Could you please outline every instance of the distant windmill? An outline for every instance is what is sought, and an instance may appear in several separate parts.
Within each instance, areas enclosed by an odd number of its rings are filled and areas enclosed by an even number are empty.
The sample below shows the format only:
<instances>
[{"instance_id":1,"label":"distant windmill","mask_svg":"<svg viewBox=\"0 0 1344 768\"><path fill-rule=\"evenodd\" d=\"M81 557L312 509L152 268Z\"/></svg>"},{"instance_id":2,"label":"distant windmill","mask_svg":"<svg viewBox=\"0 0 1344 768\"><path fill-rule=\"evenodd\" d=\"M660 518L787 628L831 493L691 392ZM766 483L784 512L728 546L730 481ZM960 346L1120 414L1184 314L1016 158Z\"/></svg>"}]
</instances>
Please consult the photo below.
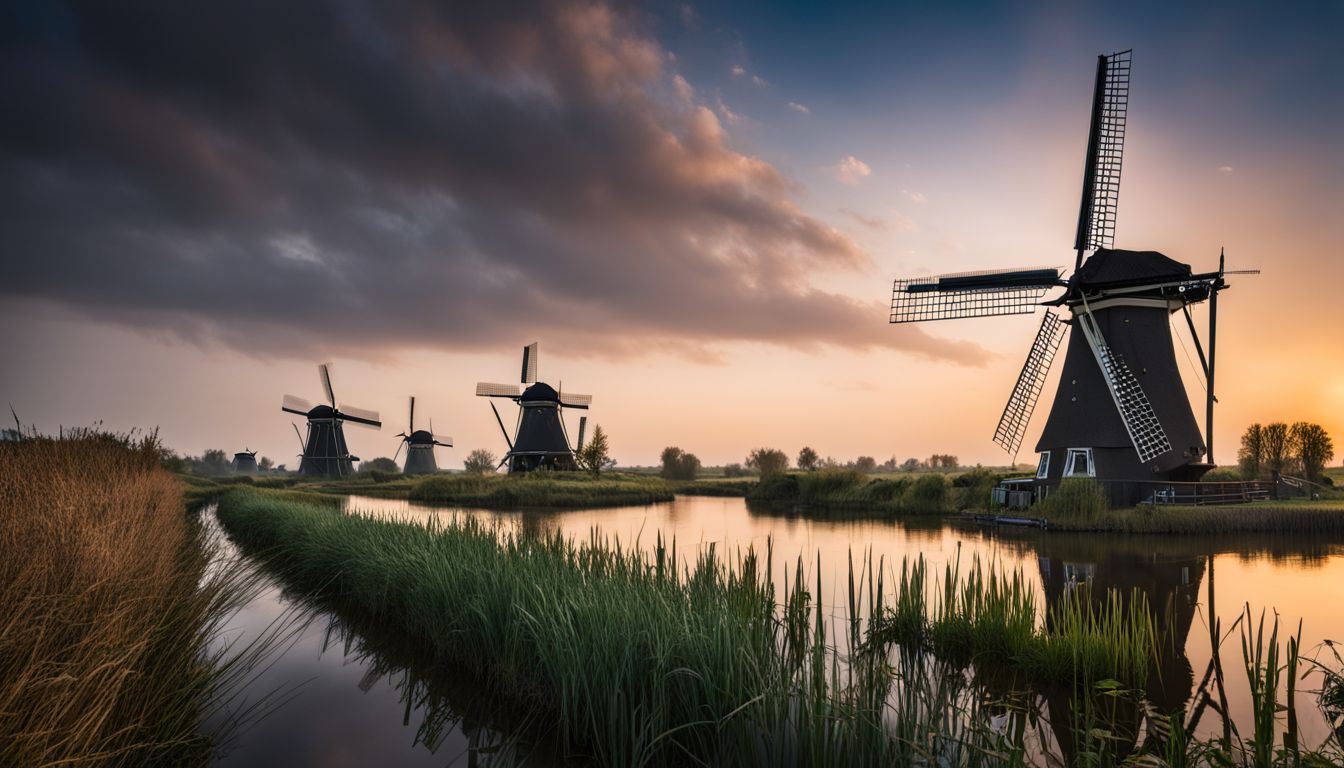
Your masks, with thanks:
<instances>
[{"instance_id":1,"label":"distant windmill","mask_svg":"<svg viewBox=\"0 0 1344 768\"><path fill-rule=\"evenodd\" d=\"M944 275L895 281L890 318L892 323L1033 313L1040 306L1066 307L1072 317L1066 320L1048 309L995 432L994 441L1015 457L1066 329L1077 329L1070 341L1056 395L1040 441L1037 478L1029 488L1035 499L1066 477L1082 476L1107 481L1113 501L1132 505L1153 481L1196 481L1213 465L1209 448L1213 426L1214 372L1218 292L1228 288L1222 255L1216 272L1200 273L1155 251L1113 250L1130 77L1131 51L1099 57L1075 245L1075 271L1067 281L1057 267ZM1206 442L1201 436L1177 366L1169 317L1179 311L1189 325L1207 382ZM1206 358L1188 307L1206 300L1210 302L1208 353ZM1044 293L1059 286L1064 294L1043 302Z\"/></svg>"},{"instance_id":2,"label":"distant windmill","mask_svg":"<svg viewBox=\"0 0 1344 768\"><path fill-rule=\"evenodd\" d=\"M405 475L437 473L438 469L434 454L434 446L452 447L452 437L441 437L432 433L432 421L430 430L416 430L414 422L415 410L415 397L411 395L408 425L408 432L401 433L402 442L394 456L394 462L404 446L407 451L407 458L403 471Z\"/></svg>"},{"instance_id":3,"label":"distant windmill","mask_svg":"<svg viewBox=\"0 0 1344 768\"><path fill-rule=\"evenodd\" d=\"M321 382L329 404L312 405L303 399L285 394L282 406L284 412L307 416L308 432L306 441L301 438L302 456L299 470L300 474L330 477L348 476L353 474L353 462L360 460L349 453L342 427L344 421L380 429L381 423L376 412L343 405L338 408L331 383L330 364L318 365Z\"/></svg>"},{"instance_id":4,"label":"distant windmill","mask_svg":"<svg viewBox=\"0 0 1344 768\"><path fill-rule=\"evenodd\" d=\"M236 453L233 459L233 472L240 474L256 474L258 470L258 465L256 459L256 451L247 450Z\"/></svg>"},{"instance_id":5,"label":"distant windmill","mask_svg":"<svg viewBox=\"0 0 1344 768\"><path fill-rule=\"evenodd\" d=\"M512 441L493 402L491 406L509 449L501 464L507 463L510 472L522 472L537 469L572 470L577 468L573 453L582 448L587 416L580 418L577 446L570 448L563 418L563 408L588 409L593 398L589 395L559 392L547 384L537 381L537 342L523 349L521 384L531 384L523 391L519 385L484 383L477 383L476 396L511 399L521 408Z\"/></svg>"}]
</instances>

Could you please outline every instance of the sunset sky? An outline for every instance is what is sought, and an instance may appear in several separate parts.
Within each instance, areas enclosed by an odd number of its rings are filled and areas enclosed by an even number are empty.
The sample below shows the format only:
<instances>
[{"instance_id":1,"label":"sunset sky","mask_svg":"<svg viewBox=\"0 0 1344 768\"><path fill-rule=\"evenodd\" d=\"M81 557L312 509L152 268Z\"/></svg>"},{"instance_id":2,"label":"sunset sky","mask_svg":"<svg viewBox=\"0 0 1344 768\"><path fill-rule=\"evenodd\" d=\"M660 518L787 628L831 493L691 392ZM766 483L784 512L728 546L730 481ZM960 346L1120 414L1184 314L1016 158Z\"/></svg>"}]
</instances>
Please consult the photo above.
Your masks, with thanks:
<instances>
[{"instance_id":1,"label":"sunset sky","mask_svg":"<svg viewBox=\"0 0 1344 768\"><path fill-rule=\"evenodd\" d=\"M603 425L621 464L652 464L666 444L695 452L707 465L741 460L752 447L813 448L841 460L955 454L968 463L1007 464L990 437L1039 321L1026 316L895 326L887 322L892 279L940 272L1071 264L1096 55L1133 47L1133 79L1116 247L1159 250L1204 272L1226 248L1229 268L1262 268L1263 275L1233 277L1219 305L1217 460L1232 463L1239 433L1250 421L1313 420L1326 426L1344 459L1344 106L1344 3L933 4L919 11L892 4L487 2L486 3L243 2L227 3L6 3L0 18L0 398L43 432L72 425L155 428L180 453L251 448L291 466L298 447L280 396L320 397L315 364L331 359L338 400L383 413L383 431L346 430L353 451L366 459L395 452L409 396L458 447L439 450L439 465L458 467L470 448L506 449L475 381L515 381L522 345L540 341L540 378L595 397L589 420ZM1182 322L1176 353L1192 397L1204 400L1193 347ZM1029 462L1049 401L1039 407L1018 460Z\"/></svg>"}]
</instances>

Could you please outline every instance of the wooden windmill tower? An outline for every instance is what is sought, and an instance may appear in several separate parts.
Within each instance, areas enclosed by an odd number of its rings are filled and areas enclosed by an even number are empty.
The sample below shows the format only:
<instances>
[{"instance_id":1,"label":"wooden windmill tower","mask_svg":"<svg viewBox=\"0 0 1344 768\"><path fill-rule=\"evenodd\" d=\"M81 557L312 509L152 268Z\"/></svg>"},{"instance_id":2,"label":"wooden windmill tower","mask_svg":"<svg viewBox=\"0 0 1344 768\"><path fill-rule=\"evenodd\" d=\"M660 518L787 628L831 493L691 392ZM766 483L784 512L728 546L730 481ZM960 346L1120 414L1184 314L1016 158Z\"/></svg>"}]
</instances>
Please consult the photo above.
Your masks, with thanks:
<instances>
[{"instance_id":1,"label":"wooden windmill tower","mask_svg":"<svg viewBox=\"0 0 1344 768\"><path fill-rule=\"evenodd\" d=\"M307 440L301 440L303 451L299 470L300 474L330 477L350 476L354 473L353 462L360 460L349 452L343 430L343 422L379 428L381 423L376 412L343 405L338 408L332 388L329 363L319 365L319 375L329 404L312 405L303 399L285 394L281 411L306 416L308 423Z\"/></svg>"},{"instance_id":2,"label":"wooden windmill tower","mask_svg":"<svg viewBox=\"0 0 1344 768\"><path fill-rule=\"evenodd\" d=\"M509 449L501 464L507 463L510 472L523 472L537 469L572 470L577 468L574 455L582 447L587 416L580 419L577 445L572 449L569 444L562 411L567 408L587 410L592 402L592 396L558 391L545 383L537 381L537 356L538 346L535 342L523 349L521 384L528 385L526 389L510 384L477 383L476 396L512 399L520 408L512 441L497 409L491 401L491 406Z\"/></svg>"},{"instance_id":3,"label":"wooden windmill tower","mask_svg":"<svg viewBox=\"0 0 1344 768\"><path fill-rule=\"evenodd\" d=\"M1131 51L1099 57L1076 236L1074 273L1066 280L1061 269L1038 268L958 274L895 281L889 321L896 323L1034 313L1039 307L1048 307L1041 324L995 432L994 441L1015 457L1064 334L1073 329L1058 387L1037 451L1038 470L1032 493L1037 498L1066 477L1094 477L1106 484L1114 503L1131 504L1154 492L1154 483L1196 480L1213 465L1207 440L1213 430L1214 372L1218 292L1228 288L1222 255L1216 271L1196 274L1190 267L1156 252L1113 249L1130 78ZM1202 437L1177 366L1169 318L1179 312L1189 325L1205 375L1207 396L1205 433ZM1208 300L1210 304L1207 355L1195 327L1189 306ZM1062 287L1062 294L1045 301L1046 292Z\"/></svg>"},{"instance_id":4,"label":"wooden windmill tower","mask_svg":"<svg viewBox=\"0 0 1344 768\"><path fill-rule=\"evenodd\" d=\"M452 447L452 438L435 435L432 431L432 419L429 430L416 430L414 422L415 408L415 397L411 395L409 405L408 432L401 433L402 442L394 456L394 462L404 447L407 452L407 458L402 472L407 475L436 473L438 469L434 454L435 446Z\"/></svg>"}]
</instances>

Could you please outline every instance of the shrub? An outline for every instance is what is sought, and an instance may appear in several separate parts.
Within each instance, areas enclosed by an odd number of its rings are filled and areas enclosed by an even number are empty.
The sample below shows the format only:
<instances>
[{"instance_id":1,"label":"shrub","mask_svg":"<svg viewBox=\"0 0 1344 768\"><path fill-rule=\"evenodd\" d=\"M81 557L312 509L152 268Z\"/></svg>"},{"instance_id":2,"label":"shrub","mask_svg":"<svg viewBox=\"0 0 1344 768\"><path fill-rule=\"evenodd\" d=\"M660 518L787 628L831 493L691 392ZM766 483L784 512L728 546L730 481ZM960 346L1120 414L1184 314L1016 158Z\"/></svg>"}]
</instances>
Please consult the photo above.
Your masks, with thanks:
<instances>
[{"instance_id":1,"label":"shrub","mask_svg":"<svg viewBox=\"0 0 1344 768\"><path fill-rule=\"evenodd\" d=\"M746 459L745 463L747 467L757 470L762 477L782 473L788 468L788 457L784 452L777 449L757 448L752 451Z\"/></svg>"},{"instance_id":2,"label":"shrub","mask_svg":"<svg viewBox=\"0 0 1344 768\"><path fill-rule=\"evenodd\" d=\"M1242 472L1238 469L1230 467L1218 467L1208 472L1200 479L1205 482L1237 482L1242 480Z\"/></svg>"},{"instance_id":3,"label":"shrub","mask_svg":"<svg viewBox=\"0 0 1344 768\"><path fill-rule=\"evenodd\" d=\"M934 513L944 511L947 505L948 487L945 477L940 474L927 474L919 477L906 489L903 499L904 507L909 511Z\"/></svg>"},{"instance_id":4,"label":"shrub","mask_svg":"<svg viewBox=\"0 0 1344 768\"><path fill-rule=\"evenodd\" d=\"M1043 516L1049 518L1054 517L1072 520L1090 520L1100 516L1110 509L1109 499L1105 489L1099 482L1090 478L1066 478L1043 500L1036 505L1036 511Z\"/></svg>"}]
</instances>

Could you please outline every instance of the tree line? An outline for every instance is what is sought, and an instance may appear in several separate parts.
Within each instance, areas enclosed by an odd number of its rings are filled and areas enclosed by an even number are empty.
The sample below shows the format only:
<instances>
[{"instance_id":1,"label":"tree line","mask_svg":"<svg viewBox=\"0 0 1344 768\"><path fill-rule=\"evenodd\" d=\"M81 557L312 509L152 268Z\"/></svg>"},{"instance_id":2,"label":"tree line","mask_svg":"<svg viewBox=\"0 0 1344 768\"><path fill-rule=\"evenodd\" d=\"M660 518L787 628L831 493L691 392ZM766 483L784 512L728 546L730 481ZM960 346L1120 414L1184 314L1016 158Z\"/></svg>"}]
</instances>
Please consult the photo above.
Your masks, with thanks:
<instances>
[{"instance_id":1,"label":"tree line","mask_svg":"<svg viewBox=\"0 0 1344 768\"><path fill-rule=\"evenodd\" d=\"M1331 437L1320 424L1299 421L1290 425L1280 421L1263 425L1257 423L1250 425L1241 437L1241 446L1238 452L1238 465L1244 479L1261 479L1282 475L1299 476L1314 482L1322 482L1324 467L1334 458L1334 449Z\"/></svg>"}]
</instances>

